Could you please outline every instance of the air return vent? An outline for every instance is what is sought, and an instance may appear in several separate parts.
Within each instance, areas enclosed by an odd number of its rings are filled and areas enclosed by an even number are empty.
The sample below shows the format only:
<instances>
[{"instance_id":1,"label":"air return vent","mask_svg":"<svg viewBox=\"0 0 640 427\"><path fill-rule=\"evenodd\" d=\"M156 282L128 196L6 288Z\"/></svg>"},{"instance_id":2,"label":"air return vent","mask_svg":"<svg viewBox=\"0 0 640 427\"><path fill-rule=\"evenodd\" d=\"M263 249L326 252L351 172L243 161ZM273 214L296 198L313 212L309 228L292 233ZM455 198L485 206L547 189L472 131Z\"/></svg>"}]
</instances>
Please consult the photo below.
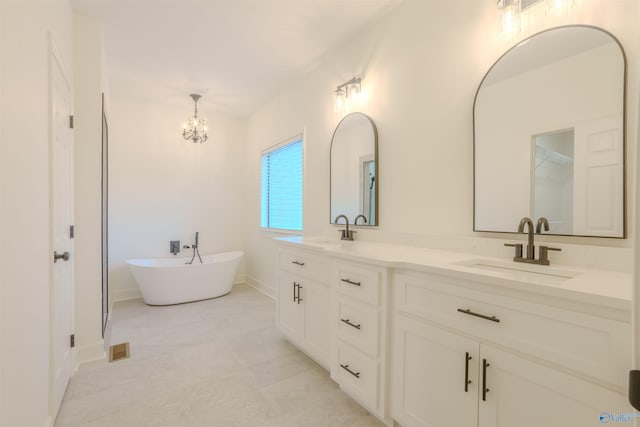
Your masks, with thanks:
<instances>
[{"instance_id":1,"label":"air return vent","mask_svg":"<svg viewBox=\"0 0 640 427\"><path fill-rule=\"evenodd\" d=\"M109 355L109 362L112 362L128 358L130 354L129 349L129 342L118 344L110 346Z\"/></svg>"}]
</instances>

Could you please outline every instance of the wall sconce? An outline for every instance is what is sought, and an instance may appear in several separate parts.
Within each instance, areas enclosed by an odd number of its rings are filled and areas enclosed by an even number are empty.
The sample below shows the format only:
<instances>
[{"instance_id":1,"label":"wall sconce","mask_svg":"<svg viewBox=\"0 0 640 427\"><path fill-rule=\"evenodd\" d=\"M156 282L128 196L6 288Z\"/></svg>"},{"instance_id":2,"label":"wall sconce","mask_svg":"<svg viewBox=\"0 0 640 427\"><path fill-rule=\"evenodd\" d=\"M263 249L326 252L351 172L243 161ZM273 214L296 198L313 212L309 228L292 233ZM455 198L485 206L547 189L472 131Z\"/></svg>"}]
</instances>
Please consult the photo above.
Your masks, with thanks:
<instances>
[{"instance_id":1,"label":"wall sconce","mask_svg":"<svg viewBox=\"0 0 640 427\"><path fill-rule=\"evenodd\" d=\"M198 94L191 94L190 96L193 100L195 105L194 114L187 122L183 124L183 139L192 141L194 143L204 143L208 139L206 122L205 118L198 117L197 102L202 97Z\"/></svg>"},{"instance_id":2,"label":"wall sconce","mask_svg":"<svg viewBox=\"0 0 640 427\"><path fill-rule=\"evenodd\" d=\"M338 86L334 92L335 99L334 108L334 112L340 112L344 109L347 109L359 102L362 89L361 78L352 77L352 79Z\"/></svg>"},{"instance_id":3,"label":"wall sconce","mask_svg":"<svg viewBox=\"0 0 640 427\"><path fill-rule=\"evenodd\" d=\"M500 12L499 23L502 33L509 34L519 32L520 28L520 14L521 8L520 0L497 0L497 6Z\"/></svg>"}]
</instances>

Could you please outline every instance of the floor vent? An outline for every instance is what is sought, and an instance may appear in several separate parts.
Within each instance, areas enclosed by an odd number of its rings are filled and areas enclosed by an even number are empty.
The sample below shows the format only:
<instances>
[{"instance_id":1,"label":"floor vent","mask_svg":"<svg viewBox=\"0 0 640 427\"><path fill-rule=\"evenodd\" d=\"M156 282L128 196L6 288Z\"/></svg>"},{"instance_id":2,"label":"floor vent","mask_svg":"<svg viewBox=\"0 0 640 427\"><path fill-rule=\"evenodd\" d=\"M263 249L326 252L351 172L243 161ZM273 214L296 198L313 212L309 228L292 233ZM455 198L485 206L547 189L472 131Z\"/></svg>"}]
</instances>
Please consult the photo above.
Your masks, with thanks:
<instances>
[{"instance_id":1,"label":"floor vent","mask_svg":"<svg viewBox=\"0 0 640 427\"><path fill-rule=\"evenodd\" d=\"M118 344L110 346L109 355L109 362L117 361L123 359L129 358L130 354L129 347L129 342Z\"/></svg>"}]
</instances>

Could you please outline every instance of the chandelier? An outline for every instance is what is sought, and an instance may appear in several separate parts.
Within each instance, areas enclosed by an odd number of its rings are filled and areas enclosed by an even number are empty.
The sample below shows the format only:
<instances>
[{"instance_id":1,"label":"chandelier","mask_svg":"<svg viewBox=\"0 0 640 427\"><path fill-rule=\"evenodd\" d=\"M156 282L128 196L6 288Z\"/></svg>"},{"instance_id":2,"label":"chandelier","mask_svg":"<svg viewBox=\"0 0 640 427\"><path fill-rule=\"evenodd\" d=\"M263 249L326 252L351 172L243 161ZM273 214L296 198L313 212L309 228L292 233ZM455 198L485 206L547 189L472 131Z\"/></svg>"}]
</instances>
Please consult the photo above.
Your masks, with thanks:
<instances>
[{"instance_id":1,"label":"chandelier","mask_svg":"<svg viewBox=\"0 0 640 427\"><path fill-rule=\"evenodd\" d=\"M194 100L195 108L194 115L185 123L183 123L183 139L192 141L194 143L204 143L208 139L207 132L206 119L198 117L197 102L202 97L198 94L190 94L190 97Z\"/></svg>"}]
</instances>

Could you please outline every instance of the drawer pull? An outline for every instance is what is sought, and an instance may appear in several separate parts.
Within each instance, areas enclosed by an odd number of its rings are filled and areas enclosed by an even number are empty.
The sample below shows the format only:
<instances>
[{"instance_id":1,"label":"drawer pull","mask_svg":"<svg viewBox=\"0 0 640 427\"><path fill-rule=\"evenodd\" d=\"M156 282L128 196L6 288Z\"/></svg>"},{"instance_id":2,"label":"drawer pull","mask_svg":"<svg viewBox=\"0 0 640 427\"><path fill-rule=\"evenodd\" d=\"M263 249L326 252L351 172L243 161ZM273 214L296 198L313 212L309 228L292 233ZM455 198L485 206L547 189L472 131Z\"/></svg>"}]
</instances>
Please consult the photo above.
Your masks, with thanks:
<instances>
[{"instance_id":1,"label":"drawer pull","mask_svg":"<svg viewBox=\"0 0 640 427\"><path fill-rule=\"evenodd\" d=\"M349 365L348 364L344 365L340 364L340 367L347 371L348 372L352 375L357 378L360 378L360 373L358 372L353 372L353 371L349 369Z\"/></svg>"},{"instance_id":2,"label":"drawer pull","mask_svg":"<svg viewBox=\"0 0 640 427\"><path fill-rule=\"evenodd\" d=\"M497 317L493 316L488 316L481 314L473 312L469 309L462 309L458 308L457 311L462 313L481 318L495 322L499 323L500 321Z\"/></svg>"},{"instance_id":3,"label":"drawer pull","mask_svg":"<svg viewBox=\"0 0 640 427\"><path fill-rule=\"evenodd\" d=\"M302 288L303 287L299 284L297 284L298 293L297 294L297 302L299 305L302 300L303 302L303 300L300 296L300 291Z\"/></svg>"},{"instance_id":4,"label":"drawer pull","mask_svg":"<svg viewBox=\"0 0 640 427\"><path fill-rule=\"evenodd\" d=\"M341 322L345 323L350 326L359 330L361 327L361 325L359 324L356 325L356 324L351 323L349 319L344 319L340 318Z\"/></svg>"},{"instance_id":5,"label":"drawer pull","mask_svg":"<svg viewBox=\"0 0 640 427\"><path fill-rule=\"evenodd\" d=\"M349 284L357 286L361 286L361 282L355 282L348 279L341 278L341 281Z\"/></svg>"},{"instance_id":6,"label":"drawer pull","mask_svg":"<svg viewBox=\"0 0 640 427\"><path fill-rule=\"evenodd\" d=\"M470 356L468 352L466 352L465 361L465 380L464 391L468 393L468 385L472 383L472 382L469 378L469 361L472 360L472 356Z\"/></svg>"},{"instance_id":7,"label":"drawer pull","mask_svg":"<svg viewBox=\"0 0 640 427\"><path fill-rule=\"evenodd\" d=\"M490 365L485 358L484 360L483 358L483 363L482 384L482 400L486 402L486 395L490 390L490 389L486 387L487 383L487 377L486 373L487 367L491 366Z\"/></svg>"},{"instance_id":8,"label":"drawer pull","mask_svg":"<svg viewBox=\"0 0 640 427\"><path fill-rule=\"evenodd\" d=\"M291 263L299 266L303 266L306 264L303 262L295 261L291 261Z\"/></svg>"}]
</instances>

